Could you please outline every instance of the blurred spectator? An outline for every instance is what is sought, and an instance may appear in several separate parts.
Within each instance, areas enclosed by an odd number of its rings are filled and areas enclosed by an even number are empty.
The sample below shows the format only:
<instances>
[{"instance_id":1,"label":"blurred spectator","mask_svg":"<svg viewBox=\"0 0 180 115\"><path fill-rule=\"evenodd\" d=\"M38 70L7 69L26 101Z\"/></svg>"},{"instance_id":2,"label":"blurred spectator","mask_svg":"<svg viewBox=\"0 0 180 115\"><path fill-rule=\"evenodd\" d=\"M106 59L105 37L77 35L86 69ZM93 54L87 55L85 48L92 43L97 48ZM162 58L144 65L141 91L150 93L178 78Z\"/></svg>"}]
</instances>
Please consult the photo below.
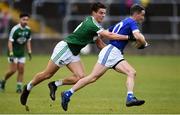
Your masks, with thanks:
<instances>
[{"instance_id":1,"label":"blurred spectator","mask_svg":"<svg viewBox=\"0 0 180 115\"><path fill-rule=\"evenodd\" d=\"M74 31L75 28L78 24L79 26L79 21L77 20L71 20L69 24L70 25L72 25L68 28L69 30L68 29L69 33ZM79 11L79 8L77 4L72 4L71 9L72 10L71 13L73 15L78 15Z\"/></svg>"},{"instance_id":2,"label":"blurred spectator","mask_svg":"<svg viewBox=\"0 0 180 115\"><path fill-rule=\"evenodd\" d=\"M1 1L10 6L13 6L14 2L18 1L20 0L1 0Z\"/></svg>"},{"instance_id":3,"label":"blurred spectator","mask_svg":"<svg viewBox=\"0 0 180 115\"><path fill-rule=\"evenodd\" d=\"M8 28L9 22L9 15L8 11L2 11L0 8L0 33L2 34L6 32Z\"/></svg>"},{"instance_id":4,"label":"blurred spectator","mask_svg":"<svg viewBox=\"0 0 180 115\"><path fill-rule=\"evenodd\" d=\"M141 1L139 0L134 0L134 3L137 4L141 4Z\"/></svg>"},{"instance_id":5,"label":"blurred spectator","mask_svg":"<svg viewBox=\"0 0 180 115\"><path fill-rule=\"evenodd\" d=\"M150 1L151 0L141 0L141 3L145 8L149 5Z\"/></svg>"},{"instance_id":6,"label":"blurred spectator","mask_svg":"<svg viewBox=\"0 0 180 115\"><path fill-rule=\"evenodd\" d=\"M77 4L72 4L71 8L72 12L71 10L72 14L73 15L74 15L78 14L79 10L79 6L78 8Z\"/></svg>"},{"instance_id":7,"label":"blurred spectator","mask_svg":"<svg viewBox=\"0 0 180 115\"><path fill-rule=\"evenodd\" d=\"M127 14L126 11L126 9L125 0L120 0L120 7L119 5L120 10L120 14L118 15L122 16Z\"/></svg>"},{"instance_id":8,"label":"blurred spectator","mask_svg":"<svg viewBox=\"0 0 180 115\"><path fill-rule=\"evenodd\" d=\"M66 13L66 4L67 6L66 0L61 0L60 4L59 2L58 12L60 16L60 17L64 17Z\"/></svg>"},{"instance_id":9,"label":"blurred spectator","mask_svg":"<svg viewBox=\"0 0 180 115\"><path fill-rule=\"evenodd\" d=\"M141 4L143 2L141 1L145 2L143 1L147 1L149 0L124 0L126 7L127 8L129 9L133 4Z\"/></svg>"},{"instance_id":10,"label":"blurred spectator","mask_svg":"<svg viewBox=\"0 0 180 115\"><path fill-rule=\"evenodd\" d=\"M109 0L88 0L89 4L90 3L98 2L105 3Z\"/></svg>"},{"instance_id":11,"label":"blurred spectator","mask_svg":"<svg viewBox=\"0 0 180 115\"><path fill-rule=\"evenodd\" d=\"M2 9L0 7L0 30L1 30L2 22L3 12L2 14ZM1 31L0 32L1 34Z\"/></svg>"},{"instance_id":12,"label":"blurred spectator","mask_svg":"<svg viewBox=\"0 0 180 115\"><path fill-rule=\"evenodd\" d=\"M125 0L125 4L127 9L131 9L130 8L133 4L134 3L133 0Z\"/></svg>"},{"instance_id":13,"label":"blurred spectator","mask_svg":"<svg viewBox=\"0 0 180 115\"><path fill-rule=\"evenodd\" d=\"M149 30L150 28L150 21L149 16L150 18L148 10L146 10L146 12L145 16L146 14L145 18L146 16L144 24L146 27L146 31L151 31ZM150 2L150 0L141 0L141 5L146 9L148 6ZM143 30L144 30L144 29L143 28Z\"/></svg>"}]
</instances>

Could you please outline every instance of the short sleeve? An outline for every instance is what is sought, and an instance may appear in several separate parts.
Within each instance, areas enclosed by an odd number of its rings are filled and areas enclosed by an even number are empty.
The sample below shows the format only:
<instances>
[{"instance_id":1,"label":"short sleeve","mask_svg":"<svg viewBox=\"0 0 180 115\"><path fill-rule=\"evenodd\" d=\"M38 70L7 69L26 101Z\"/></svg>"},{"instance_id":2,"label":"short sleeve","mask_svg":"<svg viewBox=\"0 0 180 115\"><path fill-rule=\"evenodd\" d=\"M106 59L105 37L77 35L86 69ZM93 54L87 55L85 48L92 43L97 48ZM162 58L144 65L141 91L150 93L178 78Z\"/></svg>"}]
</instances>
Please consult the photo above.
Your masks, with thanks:
<instances>
[{"instance_id":1,"label":"short sleeve","mask_svg":"<svg viewBox=\"0 0 180 115\"><path fill-rule=\"evenodd\" d=\"M92 30L98 34L104 30L105 29L101 27L103 26L95 24L92 28Z\"/></svg>"},{"instance_id":2,"label":"short sleeve","mask_svg":"<svg viewBox=\"0 0 180 115\"><path fill-rule=\"evenodd\" d=\"M139 32L139 29L137 23L134 21L132 21L130 25L130 26L132 33L137 32Z\"/></svg>"},{"instance_id":3,"label":"short sleeve","mask_svg":"<svg viewBox=\"0 0 180 115\"><path fill-rule=\"evenodd\" d=\"M16 29L17 28L13 27L10 32L9 39L11 42L14 42L14 38Z\"/></svg>"}]
</instances>

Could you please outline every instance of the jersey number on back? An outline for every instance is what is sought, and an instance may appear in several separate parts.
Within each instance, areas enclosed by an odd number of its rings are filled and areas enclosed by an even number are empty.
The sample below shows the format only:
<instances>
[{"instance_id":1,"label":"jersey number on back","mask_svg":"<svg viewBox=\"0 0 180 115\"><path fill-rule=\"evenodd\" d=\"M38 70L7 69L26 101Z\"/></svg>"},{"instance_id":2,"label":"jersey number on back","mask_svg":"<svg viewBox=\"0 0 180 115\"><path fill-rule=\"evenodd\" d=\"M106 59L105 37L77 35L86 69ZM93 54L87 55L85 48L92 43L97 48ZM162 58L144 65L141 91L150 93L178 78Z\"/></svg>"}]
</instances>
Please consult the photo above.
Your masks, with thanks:
<instances>
[{"instance_id":1,"label":"jersey number on back","mask_svg":"<svg viewBox=\"0 0 180 115\"><path fill-rule=\"evenodd\" d=\"M82 21L76 28L73 32L73 33L76 32L82 25Z\"/></svg>"},{"instance_id":2,"label":"jersey number on back","mask_svg":"<svg viewBox=\"0 0 180 115\"><path fill-rule=\"evenodd\" d=\"M114 33L118 33L122 26L123 26L123 22L118 23L115 27L114 27L112 32Z\"/></svg>"}]
</instances>

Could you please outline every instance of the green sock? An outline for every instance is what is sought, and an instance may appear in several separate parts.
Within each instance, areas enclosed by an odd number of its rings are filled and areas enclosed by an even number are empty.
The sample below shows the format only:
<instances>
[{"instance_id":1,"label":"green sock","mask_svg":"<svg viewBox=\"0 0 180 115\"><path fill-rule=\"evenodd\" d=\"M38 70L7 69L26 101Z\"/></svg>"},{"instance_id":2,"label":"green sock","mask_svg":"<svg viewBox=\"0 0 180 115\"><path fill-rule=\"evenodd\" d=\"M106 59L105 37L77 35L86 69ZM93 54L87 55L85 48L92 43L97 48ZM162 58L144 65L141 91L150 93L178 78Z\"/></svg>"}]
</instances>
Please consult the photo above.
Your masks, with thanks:
<instances>
[{"instance_id":1,"label":"green sock","mask_svg":"<svg viewBox=\"0 0 180 115\"><path fill-rule=\"evenodd\" d=\"M17 84L17 89L21 89L22 85L21 84Z\"/></svg>"}]
</instances>

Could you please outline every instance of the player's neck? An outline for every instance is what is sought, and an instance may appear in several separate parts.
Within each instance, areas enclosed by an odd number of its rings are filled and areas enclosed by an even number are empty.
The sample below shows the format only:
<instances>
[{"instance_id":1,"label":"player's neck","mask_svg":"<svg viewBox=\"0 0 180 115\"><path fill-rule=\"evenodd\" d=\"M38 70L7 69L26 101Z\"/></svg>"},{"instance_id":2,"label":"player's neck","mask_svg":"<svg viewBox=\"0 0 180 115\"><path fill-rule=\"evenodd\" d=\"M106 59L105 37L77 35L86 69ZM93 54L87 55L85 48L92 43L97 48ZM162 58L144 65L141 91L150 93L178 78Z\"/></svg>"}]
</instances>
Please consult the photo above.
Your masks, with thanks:
<instances>
[{"instance_id":1,"label":"player's neck","mask_svg":"<svg viewBox=\"0 0 180 115\"><path fill-rule=\"evenodd\" d=\"M132 16L129 17L131 18L136 21L137 21L136 17Z\"/></svg>"},{"instance_id":2,"label":"player's neck","mask_svg":"<svg viewBox=\"0 0 180 115\"><path fill-rule=\"evenodd\" d=\"M20 28L24 29L26 25L22 25L20 22L19 26L20 24Z\"/></svg>"},{"instance_id":3,"label":"player's neck","mask_svg":"<svg viewBox=\"0 0 180 115\"><path fill-rule=\"evenodd\" d=\"M96 17L92 15L92 17L97 23L101 23L97 21Z\"/></svg>"}]
</instances>

